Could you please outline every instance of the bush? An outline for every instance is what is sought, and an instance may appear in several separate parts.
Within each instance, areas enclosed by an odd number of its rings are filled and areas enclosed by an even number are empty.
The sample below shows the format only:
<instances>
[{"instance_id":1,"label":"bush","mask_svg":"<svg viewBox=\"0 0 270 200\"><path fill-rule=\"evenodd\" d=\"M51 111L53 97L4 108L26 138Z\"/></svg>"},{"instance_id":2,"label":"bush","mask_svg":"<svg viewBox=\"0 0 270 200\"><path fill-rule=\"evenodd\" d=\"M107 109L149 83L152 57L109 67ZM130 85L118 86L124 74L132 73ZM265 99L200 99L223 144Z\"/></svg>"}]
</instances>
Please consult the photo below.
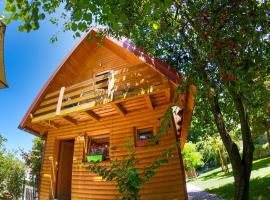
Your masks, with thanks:
<instances>
[{"instance_id":1,"label":"bush","mask_svg":"<svg viewBox=\"0 0 270 200\"><path fill-rule=\"evenodd\" d=\"M254 159L257 159L262 158L268 156L270 156L269 144L267 143L260 145L255 145L254 155Z\"/></svg>"},{"instance_id":2,"label":"bush","mask_svg":"<svg viewBox=\"0 0 270 200\"><path fill-rule=\"evenodd\" d=\"M203 158L202 154L196 149L196 145L191 142L187 142L189 143L186 143L184 148L183 153L184 166L186 171L191 171L198 168L203 166L204 165Z\"/></svg>"},{"instance_id":3,"label":"bush","mask_svg":"<svg viewBox=\"0 0 270 200\"><path fill-rule=\"evenodd\" d=\"M4 146L4 142L7 140L0 135L0 187L0 199L3 198L4 194L8 193L12 195L13 199L17 199L21 197L23 193L23 184L25 171L25 167L23 163L17 158L16 157L16 152L11 152L7 150Z\"/></svg>"}]
</instances>

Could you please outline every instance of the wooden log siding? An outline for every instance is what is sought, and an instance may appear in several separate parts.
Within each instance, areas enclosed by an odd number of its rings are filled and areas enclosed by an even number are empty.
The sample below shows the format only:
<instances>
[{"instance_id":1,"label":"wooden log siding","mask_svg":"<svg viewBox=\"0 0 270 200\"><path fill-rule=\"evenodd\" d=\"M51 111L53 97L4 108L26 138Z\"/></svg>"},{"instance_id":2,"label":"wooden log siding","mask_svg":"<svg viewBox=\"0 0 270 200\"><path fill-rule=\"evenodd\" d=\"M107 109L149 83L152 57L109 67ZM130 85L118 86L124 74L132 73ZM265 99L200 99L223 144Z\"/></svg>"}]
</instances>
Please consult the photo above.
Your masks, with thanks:
<instances>
[{"instance_id":1,"label":"wooden log siding","mask_svg":"<svg viewBox=\"0 0 270 200\"><path fill-rule=\"evenodd\" d=\"M42 165L42 175L41 182L40 199L44 200L52 197L51 193L56 189L51 187L51 181L56 179L51 172L53 167L56 167L56 163L57 141L61 139L68 139L75 138L74 148L72 180L72 200L83 199L114 199L118 193L117 188L113 183L103 181L96 175L83 168L75 167L83 161L84 153L84 134L87 134L88 136L102 134L108 132L110 137L110 159L121 158L126 152L124 145L128 139L134 139L134 127L159 127L160 123L159 119L163 116L167 106L161 106L152 111L148 109L128 114L124 117L117 115L105 117L97 121L91 121L80 123L75 127L71 125L66 126L56 130L52 130L48 132L43 164ZM143 187L141 191L142 199L164 199L168 200L173 199L178 199L180 200L185 198L184 187L184 176L176 151L174 157L170 159L169 164L166 164L161 167L152 181ZM136 148L136 157L140 159L138 168L142 168L151 164L151 162L171 145L175 143L175 133L173 128L170 128L168 132L160 139L158 144L147 147ZM54 164L51 164L53 160Z\"/></svg>"}]
</instances>

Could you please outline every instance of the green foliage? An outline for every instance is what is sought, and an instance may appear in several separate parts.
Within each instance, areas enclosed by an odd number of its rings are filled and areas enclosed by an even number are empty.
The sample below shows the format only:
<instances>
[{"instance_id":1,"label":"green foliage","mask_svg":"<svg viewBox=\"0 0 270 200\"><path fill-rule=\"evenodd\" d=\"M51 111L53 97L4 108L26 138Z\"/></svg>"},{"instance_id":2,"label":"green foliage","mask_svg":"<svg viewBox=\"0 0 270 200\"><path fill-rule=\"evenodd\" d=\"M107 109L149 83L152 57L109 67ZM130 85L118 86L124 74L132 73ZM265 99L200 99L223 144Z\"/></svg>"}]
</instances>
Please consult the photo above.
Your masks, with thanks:
<instances>
[{"instance_id":1,"label":"green foliage","mask_svg":"<svg viewBox=\"0 0 270 200\"><path fill-rule=\"evenodd\" d=\"M15 199L17 199L22 196L23 192L23 188L25 171L25 167L22 163L22 162L17 159L14 159L14 154L9 154L11 155L6 156L6 162L8 162L9 163L5 166L8 168L6 176L6 188L8 192L12 194Z\"/></svg>"},{"instance_id":2,"label":"green foliage","mask_svg":"<svg viewBox=\"0 0 270 200\"><path fill-rule=\"evenodd\" d=\"M197 145L190 142L187 142L185 145L185 146L182 153L183 155L184 165L186 170L189 171L195 169L196 169L203 166L204 165L203 158L203 157L199 151L197 151L196 146Z\"/></svg>"},{"instance_id":3,"label":"green foliage","mask_svg":"<svg viewBox=\"0 0 270 200\"><path fill-rule=\"evenodd\" d=\"M270 156L270 154L269 143L264 143L266 144L256 145L255 144L254 158L257 159L262 158L268 156Z\"/></svg>"},{"instance_id":4,"label":"green foliage","mask_svg":"<svg viewBox=\"0 0 270 200\"><path fill-rule=\"evenodd\" d=\"M42 138L38 137L37 137L33 139L32 144L32 150L28 151L28 152L21 150L21 155L25 162L25 164L30 170L30 184L37 189L38 189L40 176L41 167L42 161L42 157L44 145L44 141Z\"/></svg>"},{"instance_id":5,"label":"green foliage","mask_svg":"<svg viewBox=\"0 0 270 200\"><path fill-rule=\"evenodd\" d=\"M150 181L155 176L157 169L159 169L161 165L167 163L168 159L171 155L171 152L174 148L171 149L162 154L160 158L155 160L151 165L145 167L141 170L138 168L136 166L139 162L135 155L135 149L130 147L127 155L120 159L111 160L109 166L103 166L98 163L91 164L87 169L88 169L92 172L97 174L107 181L112 181L116 182L119 192L121 200L140 200L140 195L139 193L142 186Z\"/></svg>"},{"instance_id":6,"label":"green foliage","mask_svg":"<svg viewBox=\"0 0 270 200\"><path fill-rule=\"evenodd\" d=\"M7 140L0 135L0 187L0 198L3 197L3 192L8 192L12 194L15 199L17 199L22 196L23 192L23 184L24 180L25 168L24 164L17 158L16 157L16 152L11 152L7 150L4 146L4 142Z\"/></svg>"},{"instance_id":7,"label":"green foliage","mask_svg":"<svg viewBox=\"0 0 270 200\"><path fill-rule=\"evenodd\" d=\"M216 134L215 136L205 136L200 142L196 143L198 150L199 148L201 153L202 153L205 163L207 163L212 164L209 162L215 162L216 166L218 166L220 165L225 173L229 172L228 171L228 168L229 158L224 145L219 135ZM216 164L219 163L218 165Z\"/></svg>"}]
</instances>

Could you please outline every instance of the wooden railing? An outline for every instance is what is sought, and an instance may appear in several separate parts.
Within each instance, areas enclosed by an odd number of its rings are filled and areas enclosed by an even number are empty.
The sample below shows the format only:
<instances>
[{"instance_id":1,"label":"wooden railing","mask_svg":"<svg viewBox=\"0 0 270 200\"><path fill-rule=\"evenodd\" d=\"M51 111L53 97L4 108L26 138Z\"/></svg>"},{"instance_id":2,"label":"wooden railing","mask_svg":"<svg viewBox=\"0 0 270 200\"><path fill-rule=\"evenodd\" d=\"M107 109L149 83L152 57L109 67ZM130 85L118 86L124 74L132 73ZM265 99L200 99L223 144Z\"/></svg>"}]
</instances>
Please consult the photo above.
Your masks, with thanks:
<instances>
[{"instance_id":1,"label":"wooden railing","mask_svg":"<svg viewBox=\"0 0 270 200\"><path fill-rule=\"evenodd\" d=\"M35 112L35 116L37 116L48 113L55 112L56 114L60 114L60 111L69 108L83 104L89 102L93 100L101 99L104 95L108 96L108 89L111 89L108 87L108 83L110 79L112 78L107 75L103 75L105 76L101 76L94 79L90 79L86 81L67 87L63 87L58 91L47 94L44 98L39 107Z\"/></svg>"},{"instance_id":2,"label":"wooden railing","mask_svg":"<svg viewBox=\"0 0 270 200\"><path fill-rule=\"evenodd\" d=\"M69 86L47 94L42 100L36 111L33 114L32 122L35 123L52 119L78 112L83 112L93 108L99 105L111 102L116 103L124 99L134 96L151 94L160 90L169 89L169 85L163 83L160 77L150 71L149 68L138 65L128 68L130 69L123 69L115 71L110 71L110 73L105 73L94 78Z\"/></svg>"}]
</instances>

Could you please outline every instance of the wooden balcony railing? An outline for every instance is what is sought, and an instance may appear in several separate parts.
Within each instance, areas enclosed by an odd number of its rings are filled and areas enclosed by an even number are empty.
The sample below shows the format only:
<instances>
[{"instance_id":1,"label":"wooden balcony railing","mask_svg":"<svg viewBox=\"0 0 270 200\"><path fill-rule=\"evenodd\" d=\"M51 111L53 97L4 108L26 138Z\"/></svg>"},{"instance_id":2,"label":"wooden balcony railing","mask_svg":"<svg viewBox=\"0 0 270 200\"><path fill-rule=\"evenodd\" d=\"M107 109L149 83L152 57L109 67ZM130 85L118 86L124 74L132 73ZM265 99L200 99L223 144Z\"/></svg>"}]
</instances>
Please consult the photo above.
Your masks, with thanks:
<instances>
[{"instance_id":1,"label":"wooden balcony railing","mask_svg":"<svg viewBox=\"0 0 270 200\"><path fill-rule=\"evenodd\" d=\"M59 117L71 114L77 112L82 112L94 107L98 105L105 104L111 102L116 102L121 100L121 99L133 96L149 94L164 89L169 88L168 84L162 84L160 80L156 80L152 77L149 78L146 76L143 78L151 81L151 83L142 81L138 81L138 78L132 78L137 82L130 84L133 79L126 79L128 75L123 78L123 72L121 77L118 76L121 75L117 72L111 72L109 73L105 73L97 77L66 87L62 87L59 91L52 92L46 95L33 115L32 123L34 123Z\"/></svg>"}]
</instances>

